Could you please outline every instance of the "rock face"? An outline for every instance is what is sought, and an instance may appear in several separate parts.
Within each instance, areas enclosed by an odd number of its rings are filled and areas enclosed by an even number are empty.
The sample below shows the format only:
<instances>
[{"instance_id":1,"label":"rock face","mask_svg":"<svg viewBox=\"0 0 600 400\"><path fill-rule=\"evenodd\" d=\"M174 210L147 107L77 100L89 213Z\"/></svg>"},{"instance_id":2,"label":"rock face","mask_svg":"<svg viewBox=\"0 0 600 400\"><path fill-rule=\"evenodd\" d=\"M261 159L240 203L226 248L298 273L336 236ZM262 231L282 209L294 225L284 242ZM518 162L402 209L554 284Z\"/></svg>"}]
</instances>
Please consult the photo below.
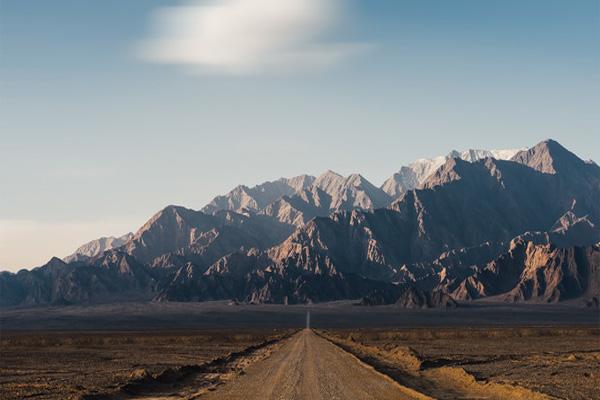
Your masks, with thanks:
<instances>
[{"instance_id":1,"label":"rock face","mask_svg":"<svg viewBox=\"0 0 600 400\"><path fill-rule=\"evenodd\" d=\"M454 299L469 300L492 296L500 296L502 300L514 302L519 301L554 302L582 297L587 299L597 297L600 292L600 244L584 247L559 248L551 244L537 244L520 239L511 242L509 251L459 283L451 294Z\"/></svg>"},{"instance_id":2,"label":"rock face","mask_svg":"<svg viewBox=\"0 0 600 400\"><path fill-rule=\"evenodd\" d=\"M319 216L327 216L336 211L358 209L372 209L384 207L390 204L391 198L382 190L371 183L359 174L355 174L344 177L332 171L328 171L318 177L302 176L290 179L283 178L278 181L265 183L253 188L239 186L226 195L215 198L203 211L213 214L223 210L230 210L247 213L256 213L271 217L284 224L297 227L301 226L313 218Z\"/></svg>"},{"instance_id":3,"label":"rock face","mask_svg":"<svg viewBox=\"0 0 600 400\"><path fill-rule=\"evenodd\" d=\"M395 304L402 307L454 307L457 301L470 301L485 298L501 301L553 302L578 299L584 304L597 304L599 296L600 188L600 167L581 160L554 141L545 141L504 161L510 152L488 157L488 153L472 152L448 156L432 174L422 167L417 188L404 191L397 200L359 175L344 177L329 171L317 178L306 176L266 183L253 188L240 187L225 196L218 197L201 212L170 205L157 213L133 235L86 244L69 263L56 259L31 271L0 274L0 304L4 306L50 304L73 304L142 299L162 301L198 301L231 299L254 303L300 303L359 298L362 304Z\"/></svg>"},{"instance_id":4,"label":"rock face","mask_svg":"<svg viewBox=\"0 0 600 400\"><path fill-rule=\"evenodd\" d=\"M225 195L215 197L202 211L208 214L226 210L242 213L259 213L272 217L285 224L300 227L315 217L325 217L335 212L359 209L369 210L386 207L403 193L419 187L431 175L448 160L456 158L471 162L490 157L503 160L512 158L519 150L471 150L461 152L453 151L447 155L429 159L419 159L407 167L403 167L379 188L375 186L359 174L353 174L347 177L342 176L332 171L327 171L318 177L303 175L292 178L282 178L276 181L264 183L250 188L241 184Z\"/></svg>"},{"instance_id":5,"label":"rock face","mask_svg":"<svg viewBox=\"0 0 600 400\"><path fill-rule=\"evenodd\" d=\"M237 278L231 274L200 273L202 271L189 266L177 272L175 277L156 298L161 301L200 301L224 299L231 299L251 303L268 303L291 304L321 302L345 299L352 299L359 298L371 291L389 286L387 283L365 279L354 275L326 274L312 274L292 268L283 269L272 266L262 269L253 269L242 277Z\"/></svg>"},{"instance_id":6,"label":"rock face","mask_svg":"<svg viewBox=\"0 0 600 400\"><path fill-rule=\"evenodd\" d=\"M331 171L327 171L316 179L312 188L317 188L331 196L331 201L328 208L333 211L357 209L356 208L368 210L387 206L391 200L387 194L380 189L376 187L359 174L353 174L347 177L343 177Z\"/></svg>"},{"instance_id":7,"label":"rock face","mask_svg":"<svg viewBox=\"0 0 600 400\"><path fill-rule=\"evenodd\" d=\"M362 298L359 304L369 306L393 304L403 308L453 308L458 306L457 302L449 295L442 290L432 290L434 291L421 290L413 286L409 286L383 289L375 290Z\"/></svg>"},{"instance_id":8,"label":"rock face","mask_svg":"<svg viewBox=\"0 0 600 400\"><path fill-rule=\"evenodd\" d=\"M494 158L500 160L509 160L523 149L490 150L475 150L471 149L466 151L460 152L454 150L445 156L441 156L430 159L421 159L417 160L408 166L404 166L396 173L385 181L381 187L381 189L393 198L397 198L401 195L406 192L420 187L433 173L450 159L457 158L469 162L473 162L487 158Z\"/></svg>"},{"instance_id":9,"label":"rock face","mask_svg":"<svg viewBox=\"0 0 600 400\"><path fill-rule=\"evenodd\" d=\"M472 163L452 158L426 181L423 188L406 193L388 209L376 209L372 213L358 210L337 213L328 218L317 218L295 232L284 242L271 252L277 260L299 260L305 269L314 270L321 267L301 255L311 252L325 256L339 271L360 274L377 279L392 279L397 268L405 264L432 262L443 253L454 249L471 248L485 243L507 243L515 237L526 232L556 232L557 223L568 213L570 220L583 222L583 226L572 224L582 229L584 238L577 234L567 234L568 229L561 233L564 245L578 245L580 239L594 239L597 228L599 202L595 204L588 199L596 197L599 190L582 187L563 179L561 175L547 175L517 163L488 159ZM577 215L586 215L582 221Z\"/></svg>"},{"instance_id":10,"label":"rock face","mask_svg":"<svg viewBox=\"0 0 600 400\"><path fill-rule=\"evenodd\" d=\"M228 210L238 212L244 212L249 211L256 212L261 210L274 201L284 196L289 196L306 189L310 187L315 180L314 176L304 175L291 178L282 178L276 181L264 183L250 188L243 185L238 186L225 195L215 197L202 211L208 214L212 214L224 210Z\"/></svg>"},{"instance_id":11,"label":"rock face","mask_svg":"<svg viewBox=\"0 0 600 400\"><path fill-rule=\"evenodd\" d=\"M91 263L84 264L76 262L68 264L55 257L43 266L29 271L23 270L14 275L4 272L0 274L0 287L2 291L0 298L0 305L29 305L50 304L63 305L114 301L151 299L160 279L160 274L152 271L127 254L116 251L110 250Z\"/></svg>"},{"instance_id":12,"label":"rock face","mask_svg":"<svg viewBox=\"0 0 600 400\"><path fill-rule=\"evenodd\" d=\"M315 217L325 217L337 212L357 209L368 210L385 207L390 204L391 198L382 190L376 187L360 175L356 174L344 177L331 171L327 171L316 179L311 187L292 196L286 196L274 202L262 211L262 214L270 216L281 222L300 227Z\"/></svg>"},{"instance_id":13,"label":"rock face","mask_svg":"<svg viewBox=\"0 0 600 400\"><path fill-rule=\"evenodd\" d=\"M457 306L457 304L455 300L445 292L439 290L435 291L423 291L412 288L404 292L396 302L396 304L406 308L453 308Z\"/></svg>"},{"instance_id":14,"label":"rock face","mask_svg":"<svg viewBox=\"0 0 600 400\"><path fill-rule=\"evenodd\" d=\"M72 254L63 258L66 263L77 261L86 261L108 250L115 249L122 246L133 237L133 233L128 233L119 237L108 236L110 237L103 237L89 242L81 246Z\"/></svg>"},{"instance_id":15,"label":"rock face","mask_svg":"<svg viewBox=\"0 0 600 400\"><path fill-rule=\"evenodd\" d=\"M123 247L124 251L144 263L150 263L157 258L170 254L187 257L208 266L222 256L244 248L248 249L254 247L261 249L271 246L282 240L290 232L288 228L266 218L256 217L251 217L227 211L218 212L213 215L176 206L169 206L156 214L143 226L136 233Z\"/></svg>"},{"instance_id":16,"label":"rock face","mask_svg":"<svg viewBox=\"0 0 600 400\"><path fill-rule=\"evenodd\" d=\"M490 157L506 161L523 149L491 150L469 150L459 152L454 150L445 156L417 160L407 167L403 167L379 188L375 186L359 174L354 174L344 177L332 171L327 171L318 177L303 175L266 182L253 187L238 186L225 195L217 196L201 210L205 213L213 214L219 211L227 210L239 213L256 213L263 212L267 215L280 216L282 220L300 227L300 220L306 222L316 216L326 216L332 212L356 209L372 209L386 207L391 201L407 191L417 188L432 174L449 159L456 158L471 162Z\"/></svg>"}]
</instances>

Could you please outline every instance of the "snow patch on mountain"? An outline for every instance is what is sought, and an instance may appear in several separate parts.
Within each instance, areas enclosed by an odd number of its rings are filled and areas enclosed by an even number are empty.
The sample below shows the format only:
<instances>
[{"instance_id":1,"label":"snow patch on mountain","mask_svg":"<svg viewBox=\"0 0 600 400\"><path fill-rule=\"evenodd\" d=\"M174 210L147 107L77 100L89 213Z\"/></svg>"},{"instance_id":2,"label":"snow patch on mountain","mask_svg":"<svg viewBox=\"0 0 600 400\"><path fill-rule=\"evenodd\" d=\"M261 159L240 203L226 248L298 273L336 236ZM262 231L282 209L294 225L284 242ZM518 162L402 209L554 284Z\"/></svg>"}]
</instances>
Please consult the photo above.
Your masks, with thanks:
<instances>
[{"instance_id":1,"label":"snow patch on mountain","mask_svg":"<svg viewBox=\"0 0 600 400\"><path fill-rule=\"evenodd\" d=\"M404 166L396 173L385 181L380 188L389 195L395 198L408 191L419 187L438 169L448 160L454 158L459 158L465 161L472 162L482 159L489 158L493 158L501 160L508 160L524 149L512 149L490 150L469 149L461 152L454 150L445 156L440 156L429 159L418 159L408 166Z\"/></svg>"}]
</instances>

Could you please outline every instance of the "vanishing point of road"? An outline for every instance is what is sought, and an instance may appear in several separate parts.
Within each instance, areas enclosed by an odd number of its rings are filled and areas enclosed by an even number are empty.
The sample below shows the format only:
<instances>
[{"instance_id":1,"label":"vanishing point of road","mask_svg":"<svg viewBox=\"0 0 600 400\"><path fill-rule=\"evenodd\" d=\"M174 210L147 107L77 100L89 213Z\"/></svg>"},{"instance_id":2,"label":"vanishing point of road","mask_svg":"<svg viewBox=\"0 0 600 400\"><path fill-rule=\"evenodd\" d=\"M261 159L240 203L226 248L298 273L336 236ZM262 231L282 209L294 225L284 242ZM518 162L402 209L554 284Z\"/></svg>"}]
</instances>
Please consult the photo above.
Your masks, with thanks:
<instances>
[{"instance_id":1,"label":"vanishing point of road","mask_svg":"<svg viewBox=\"0 0 600 400\"><path fill-rule=\"evenodd\" d=\"M248 367L245 372L216 390L201 398L209 399L250 400L328 400L332 399L347 400L376 400L419 399L427 398L399 385L389 378L381 374L348 353L306 328L288 339L281 347L268 357Z\"/></svg>"}]
</instances>

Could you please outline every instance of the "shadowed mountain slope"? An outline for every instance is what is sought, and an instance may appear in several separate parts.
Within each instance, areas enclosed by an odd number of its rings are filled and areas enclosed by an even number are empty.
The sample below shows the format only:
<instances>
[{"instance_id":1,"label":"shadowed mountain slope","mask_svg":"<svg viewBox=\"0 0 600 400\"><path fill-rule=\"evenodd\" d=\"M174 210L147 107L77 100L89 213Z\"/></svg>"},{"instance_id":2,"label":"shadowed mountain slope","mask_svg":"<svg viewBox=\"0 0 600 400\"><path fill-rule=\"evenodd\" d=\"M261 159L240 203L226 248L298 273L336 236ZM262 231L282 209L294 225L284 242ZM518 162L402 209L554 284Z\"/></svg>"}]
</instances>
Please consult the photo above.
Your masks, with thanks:
<instances>
[{"instance_id":1,"label":"shadowed mountain slope","mask_svg":"<svg viewBox=\"0 0 600 400\"><path fill-rule=\"evenodd\" d=\"M566 232L572 222L579 222L583 231L590 230L582 236L591 236L597 231L600 202L592 201L598 196L600 175L592 173L584 180L565 177L573 171L549 175L515 162L488 159L472 163L452 158L426 181L423 189L412 190L404 195L388 209L378 209L371 212L357 210L337 213L328 218L317 218L298 230L271 253L276 260L301 260L304 269L314 270L318 267L300 255L310 250L328 257L335 266L346 272L359 273L382 279L394 273L394 269L406 264L432 261L442 253L450 250L477 246L484 242L507 243L516 236L529 232L549 232L564 223ZM573 243L566 242L562 245L576 245L582 239L572 235Z\"/></svg>"},{"instance_id":2,"label":"shadowed mountain slope","mask_svg":"<svg viewBox=\"0 0 600 400\"><path fill-rule=\"evenodd\" d=\"M440 167L450 159L457 158L470 162L474 162L486 158L493 158L501 160L507 160L512 158L519 150L514 149L500 150L477 150L472 149L461 152L454 150L445 156L441 156L430 159L419 159L407 166L403 166L399 171L385 181L380 188L393 198L397 198L405 192L418 188Z\"/></svg>"},{"instance_id":3,"label":"shadowed mountain slope","mask_svg":"<svg viewBox=\"0 0 600 400\"><path fill-rule=\"evenodd\" d=\"M272 202L283 196L289 196L299 191L309 188L315 180L314 176L304 175L291 178L282 178L276 181L264 183L250 188L243 185L238 186L225 195L215 197L202 211L209 214L213 214L219 211L228 210L238 212L245 212L247 211L256 212L261 210Z\"/></svg>"},{"instance_id":4,"label":"shadowed mountain slope","mask_svg":"<svg viewBox=\"0 0 600 400\"><path fill-rule=\"evenodd\" d=\"M86 261L108 250L116 249L122 246L133 237L133 233L128 233L119 237L103 237L89 242L81 246L72 254L62 259L68 263L76 261Z\"/></svg>"},{"instance_id":5,"label":"shadowed mountain slope","mask_svg":"<svg viewBox=\"0 0 600 400\"><path fill-rule=\"evenodd\" d=\"M266 248L275 244L284 239L290 232L290 228L268 218L259 216L247 216L228 211L222 211L212 215L176 206L169 206L156 214L143 226L136 232L132 239L123 246L123 250L137 259L144 263L149 263L156 258L171 253L183 256L205 257L205 263L209 265L222 256L243 248Z\"/></svg>"},{"instance_id":6,"label":"shadowed mountain slope","mask_svg":"<svg viewBox=\"0 0 600 400\"><path fill-rule=\"evenodd\" d=\"M89 246L90 255L82 256L81 262L66 263L56 259L35 270L0 274L0 305L72 304L153 298L160 301L199 301L227 299L250 302L296 303L361 298L363 304L395 303L405 307L455 306L454 300L468 301L488 297L501 301L551 302L583 298L597 305L600 229L600 168L592 162L584 162L556 142L549 140L516 154L511 161L489 158L479 159L479 153L448 158L415 189L407 191L390 204L392 197L357 174L344 177L329 171L317 178L303 176L238 190L217 199L203 212L176 206L165 207L116 249L99 242Z\"/></svg>"},{"instance_id":7,"label":"shadowed mountain slope","mask_svg":"<svg viewBox=\"0 0 600 400\"><path fill-rule=\"evenodd\" d=\"M509 251L490 263L479 271L455 285L447 285L446 289L451 291L453 298L461 300L469 300L498 295L502 300L518 301L555 302L581 297L591 298L600 296L600 244L584 247L559 248L551 244L536 244L520 239L511 242Z\"/></svg>"}]
</instances>

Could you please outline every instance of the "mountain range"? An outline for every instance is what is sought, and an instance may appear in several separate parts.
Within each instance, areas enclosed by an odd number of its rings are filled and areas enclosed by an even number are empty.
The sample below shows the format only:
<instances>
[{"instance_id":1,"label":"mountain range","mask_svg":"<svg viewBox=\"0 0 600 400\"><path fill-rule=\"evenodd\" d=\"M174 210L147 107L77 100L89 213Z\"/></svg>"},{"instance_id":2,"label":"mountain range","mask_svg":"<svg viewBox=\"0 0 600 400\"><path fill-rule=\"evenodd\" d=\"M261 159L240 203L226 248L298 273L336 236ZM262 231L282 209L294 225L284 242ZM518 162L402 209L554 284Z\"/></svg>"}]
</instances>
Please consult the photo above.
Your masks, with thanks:
<instances>
[{"instance_id":1,"label":"mountain range","mask_svg":"<svg viewBox=\"0 0 600 400\"><path fill-rule=\"evenodd\" d=\"M199 211L170 205L157 213L135 233L116 238L103 238L87 243L63 260L56 258L36 269L0 273L0 306L92 303L136 300L183 301L231 300L255 303L304 303L356 298L363 305L395 303L403 307L453 307L470 301L547 302L570 301L597 307L600 287L600 168L594 162L582 160L551 139L527 149L491 151L470 150L428 160L422 159L402 168L378 188L358 173L345 177L328 170L319 177L305 175L268 182L253 187L239 186L223 196L218 196Z\"/></svg>"}]
</instances>

